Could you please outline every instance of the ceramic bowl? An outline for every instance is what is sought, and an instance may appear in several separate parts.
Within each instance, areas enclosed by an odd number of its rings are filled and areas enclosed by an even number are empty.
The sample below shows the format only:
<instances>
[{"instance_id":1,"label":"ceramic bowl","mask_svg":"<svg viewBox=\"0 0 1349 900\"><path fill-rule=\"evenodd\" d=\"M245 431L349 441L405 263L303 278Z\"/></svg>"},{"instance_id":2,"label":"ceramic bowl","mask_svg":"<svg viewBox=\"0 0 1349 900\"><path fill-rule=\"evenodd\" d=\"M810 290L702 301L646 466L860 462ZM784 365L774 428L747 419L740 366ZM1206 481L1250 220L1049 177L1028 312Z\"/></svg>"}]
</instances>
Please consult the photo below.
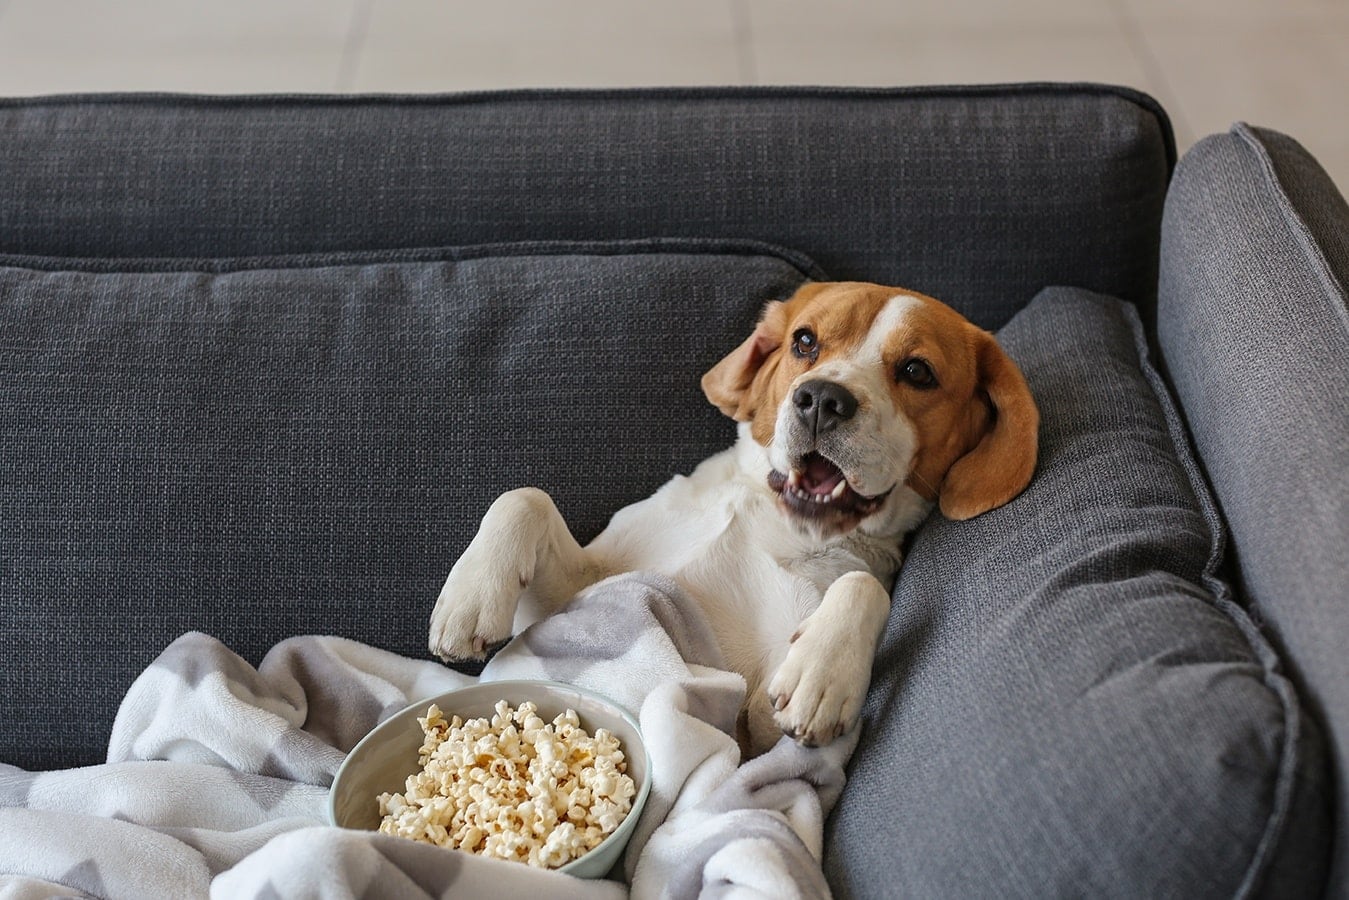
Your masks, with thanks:
<instances>
[{"instance_id":1,"label":"ceramic bowl","mask_svg":"<svg viewBox=\"0 0 1349 900\"><path fill-rule=\"evenodd\" d=\"M329 794L328 813L331 824L350 829L377 830L381 820L377 799L380 794L404 791L406 778L419 770L418 758L424 735L417 721L432 703L439 706L447 720L455 715L465 719L492 716L497 701L506 700L513 708L527 700L536 704L540 718L548 722L569 708L575 710L584 729L593 735L598 727L607 729L619 739L627 762L627 774L633 778L636 790L630 812L615 831L588 853L557 870L581 878L603 878L617 863L631 835L650 790L650 760L636 722L623 710L603 696L565 684L545 681L500 681L483 683L424 699L390 716L370 732L352 750L338 770Z\"/></svg>"}]
</instances>

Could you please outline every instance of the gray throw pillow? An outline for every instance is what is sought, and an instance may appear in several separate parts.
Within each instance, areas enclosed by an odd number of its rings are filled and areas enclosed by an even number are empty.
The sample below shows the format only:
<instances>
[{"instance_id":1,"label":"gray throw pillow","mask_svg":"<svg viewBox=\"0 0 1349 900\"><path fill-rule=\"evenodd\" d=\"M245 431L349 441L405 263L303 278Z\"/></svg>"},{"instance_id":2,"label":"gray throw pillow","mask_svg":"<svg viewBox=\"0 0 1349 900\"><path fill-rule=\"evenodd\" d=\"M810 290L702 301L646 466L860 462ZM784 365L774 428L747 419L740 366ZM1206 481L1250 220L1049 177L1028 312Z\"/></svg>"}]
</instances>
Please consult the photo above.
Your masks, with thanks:
<instances>
[{"instance_id":1,"label":"gray throw pillow","mask_svg":"<svg viewBox=\"0 0 1349 900\"><path fill-rule=\"evenodd\" d=\"M0 641L8 650L0 675L0 761L37 769L101 761L115 708L132 679L170 640L193 628L216 636L254 663L278 640L301 633L333 633L413 656L426 656L427 621L440 585L496 494L533 484L550 491L582 542L601 530L610 515L734 440L734 427L704 400L696 379L750 329L766 299L785 296L816 270L804 257L757 244L651 240L637 243L507 245L451 250L204 261L0 259Z\"/></svg>"},{"instance_id":2,"label":"gray throw pillow","mask_svg":"<svg viewBox=\"0 0 1349 900\"><path fill-rule=\"evenodd\" d=\"M1011 504L964 523L933 516L915 537L900 577L865 712L866 728L828 834L825 867L840 897L1226 897L1262 893L1301 897L1324 879L1328 833L1323 746L1270 647L1216 575L1223 551L1223 528L1187 448L1183 426L1148 356L1134 307L1084 291L1058 288L1044 291L999 332L1000 341L1022 368L1042 410L1041 457L1032 485Z\"/></svg>"}]
</instances>

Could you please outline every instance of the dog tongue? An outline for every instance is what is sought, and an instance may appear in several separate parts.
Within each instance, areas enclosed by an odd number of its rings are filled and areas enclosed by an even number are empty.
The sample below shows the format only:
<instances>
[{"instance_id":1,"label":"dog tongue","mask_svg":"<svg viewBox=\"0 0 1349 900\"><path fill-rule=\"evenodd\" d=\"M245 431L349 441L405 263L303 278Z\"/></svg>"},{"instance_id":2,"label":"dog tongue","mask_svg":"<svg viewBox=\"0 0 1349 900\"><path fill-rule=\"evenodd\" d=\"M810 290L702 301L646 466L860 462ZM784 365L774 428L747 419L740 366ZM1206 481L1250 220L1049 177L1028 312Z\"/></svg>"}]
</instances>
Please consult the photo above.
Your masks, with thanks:
<instances>
[{"instance_id":1,"label":"dog tongue","mask_svg":"<svg viewBox=\"0 0 1349 900\"><path fill-rule=\"evenodd\" d=\"M819 454L811 454L804 460L805 466L802 475L802 485L810 492L814 494L830 494L843 478L843 472L833 463Z\"/></svg>"}]
</instances>

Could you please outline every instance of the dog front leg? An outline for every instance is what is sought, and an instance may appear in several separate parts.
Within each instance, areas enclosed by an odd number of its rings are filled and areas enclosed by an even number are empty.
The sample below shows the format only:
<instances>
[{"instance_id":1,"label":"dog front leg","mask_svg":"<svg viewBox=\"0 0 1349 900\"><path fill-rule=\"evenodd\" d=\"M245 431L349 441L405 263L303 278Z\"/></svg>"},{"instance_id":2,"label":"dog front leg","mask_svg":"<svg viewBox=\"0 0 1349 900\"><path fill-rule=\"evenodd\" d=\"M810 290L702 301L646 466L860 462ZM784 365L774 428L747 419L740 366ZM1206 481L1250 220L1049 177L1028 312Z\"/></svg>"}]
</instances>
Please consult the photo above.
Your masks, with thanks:
<instances>
[{"instance_id":1,"label":"dog front leg","mask_svg":"<svg viewBox=\"0 0 1349 900\"><path fill-rule=\"evenodd\" d=\"M864 572L848 572L830 585L819 607L802 624L793 637L789 652L770 680L767 691L775 711L774 720L781 730L809 747L827 744L853 727L859 715L870 681L873 658L888 616L891 596L875 577Z\"/></svg>"},{"instance_id":2,"label":"dog front leg","mask_svg":"<svg viewBox=\"0 0 1349 900\"><path fill-rule=\"evenodd\" d=\"M546 614L556 611L581 589L599 580L606 573L603 565L576 542L547 492L525 487L502 494L488 510L473 540L449 573L430 617L429 650L446 661L484 658L489 647L511 636L512 625L522 595L527 589Z\"/></svg>"}]
</instances>

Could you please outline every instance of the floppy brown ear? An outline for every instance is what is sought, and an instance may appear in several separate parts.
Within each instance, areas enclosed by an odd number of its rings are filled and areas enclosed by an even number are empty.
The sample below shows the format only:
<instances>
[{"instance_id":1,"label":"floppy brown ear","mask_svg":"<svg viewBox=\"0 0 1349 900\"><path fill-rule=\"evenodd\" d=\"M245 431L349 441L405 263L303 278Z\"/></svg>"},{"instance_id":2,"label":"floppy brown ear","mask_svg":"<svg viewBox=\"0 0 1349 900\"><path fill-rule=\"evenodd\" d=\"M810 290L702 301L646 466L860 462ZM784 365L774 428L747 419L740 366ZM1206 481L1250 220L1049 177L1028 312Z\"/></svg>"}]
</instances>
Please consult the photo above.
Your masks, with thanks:
<instances>
[{"instance_id":1,"label":"floppy brown ear","mask_svg":"<svg viewBox=\"0 0 1349 900\"><path fill-rule=\"evenodd\" d=\"M708 400L726 415L738 421L748 421L753 417L752 388L756 376L768 358L782 343L786 317L783 302L773 301L768 304L753 332L742 344L719 362L702 377L701 386Z\"/></svg>"},{"instance_id":2,"label":"floppy brown ear","mask_svg":"<svg viewBox=\"0 0 1349 900\"><path fill-rule=\"evenodd\" d=\"M1039 414L1028 386L1020 370L990 335L980 331L978 354L979 383L994 408L990 427L975 447L952 465L942 484L939 501L942 513L952 520L965 520L1005 504L1018 495L1030 481L1037 459Z\"/></svg>"}]
</instances>

